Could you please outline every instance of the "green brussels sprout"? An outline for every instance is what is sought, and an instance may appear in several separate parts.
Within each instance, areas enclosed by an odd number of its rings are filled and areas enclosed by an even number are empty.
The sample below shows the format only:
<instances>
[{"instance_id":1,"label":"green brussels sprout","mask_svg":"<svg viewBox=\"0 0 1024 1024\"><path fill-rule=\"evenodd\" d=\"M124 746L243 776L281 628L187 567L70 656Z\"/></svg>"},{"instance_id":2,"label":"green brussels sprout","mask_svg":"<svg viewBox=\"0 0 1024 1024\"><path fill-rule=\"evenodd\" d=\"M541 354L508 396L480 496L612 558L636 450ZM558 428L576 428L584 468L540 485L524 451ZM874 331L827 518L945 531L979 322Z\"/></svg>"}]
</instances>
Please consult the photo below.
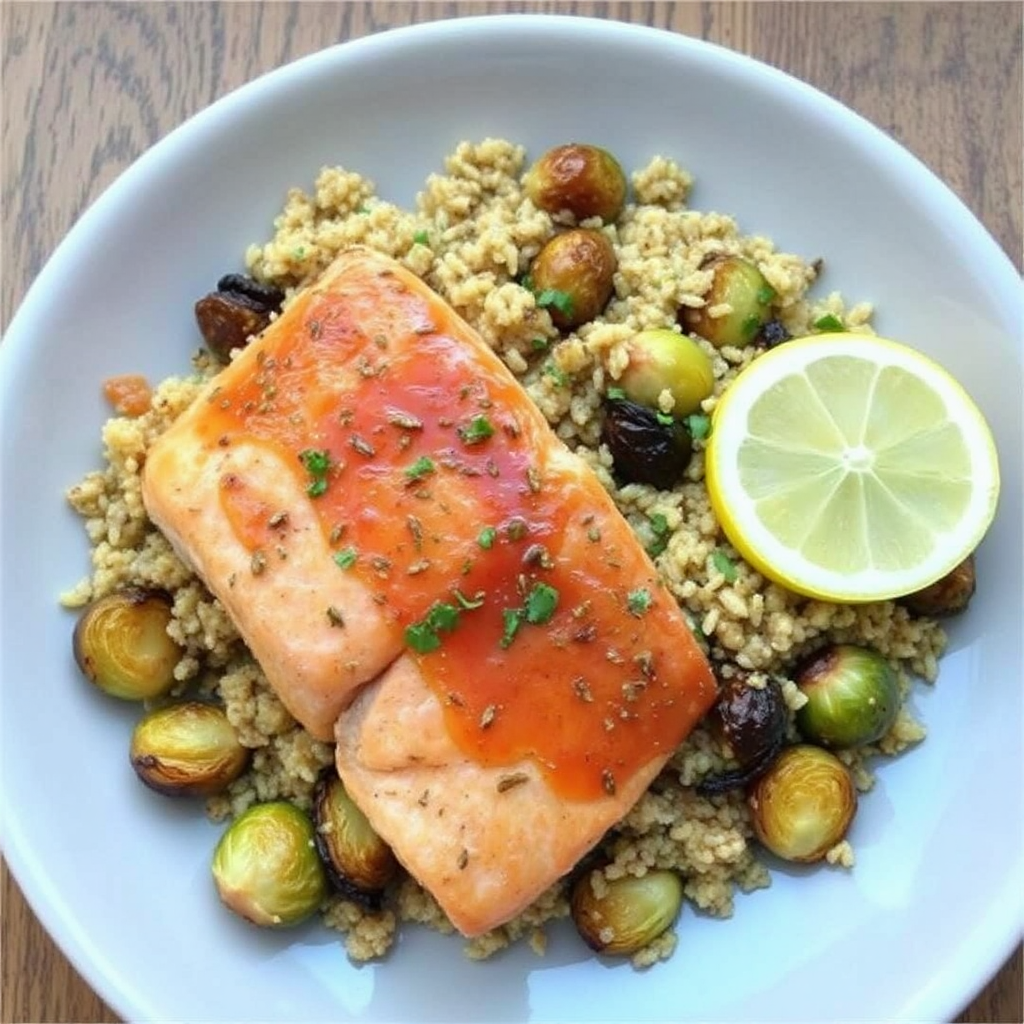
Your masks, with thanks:
<instances>
[{"instance_id":1,"label":"green brussels sprout","mask_svg":"<svg viewBox=\"0 0 1024 1024\"><path fill-rule=\"evenodd\" d=\"M752 785L748 797L754 831L759 841L774 854L788 861L807 863L821 860L827 852L844 838L857 808L857 793L850 773L838 758L824 749L810 745L795 745L784 749L765 772Z\"/></svg>"},{"instance_id":2,"label":"green brussels sprout","mask_svg":"<svg viewBox=\"0 0 1024 1024\"><path fill-rule=\"evenodd\" d=\"M684 417L698 410L702 401L712 394L714 383L712 363L705 351L693 339L674 330L665 328L645 330L633 336L626 344L629 361L618 382L626 397L634 402L657 409L659 396L667 389L675 403L672 409L673 416Z\"/></svg>"},{"instance_id":3,"label":"green brussels sprout","mask_svg":"<svg viewBox=\"0 0 1024 1024\"><path fill-rule=\"evenodd\" d=\"M715 256L703 268L712 270L712 280L701 307L682 307L679 312L679 322L684 329L709 341L717 348L732 346L742 348L752 343L769 317L771 303L776 295L758 268L748 260L735 256ZM715 307L727 304L731 310L721 316L712 316L710 311Z\"/></svg>"},{"instance_id":4,"label":"green brussels sprout","mask_svg":"<svg viewBox=\"0 0 1024 1024\"><path fill-rule=\"evenodd\" d=\"M851 645L831 645L816 653L796 674L795 682L807 698L807 702L796 713L796 726L807 740L834 749L847 749L875 742L887 733L895 721L900 704L897 676L887 660L873 649Z\"/></svg>"},{"instance_id":5,"label":"green brussels sprout","mask_svg":"<svg viewBox=\"0 0 1024 1024\"><path fill-rule=\"evenodd\" d=\"M278 801L254 805L234 820L221 837L213 855L212 872L221 901L237 914L255 924L266 927L287 927L297 924L314 913L328 894L327 878L315 848L315 831L309 816L288 801Z\"/></svg>"},{"instance_id":6,"label":"green brussels sprout","mask_svg":"<svg viewBox=\"0 0 1024 1024\"><path fill-rule=\"evenodd\" d=\"M221 792L245 771L251 752L241 744L222 707L197 701L184 701L151 711L140 720L133 731L130 750L131 764L137 775L147 786L165 795L210 796Z\"/></svg>"},{"instance_id":7,"label":"green brussels sprout","mask_svg":"<svg viewBox=\"0 0 1024 1024\"><path fill-rule=\"evenodd\" d=\"M158 697L168 692L175 684L174 671L183 653L181 648L167 633L172 617L172 602L165 592L133 587L110 594L92 602L80 614L73 633L73 651L76 662L85 676L105 693L119 699L140 701Z\"/></svg>"},{"instance_id":8,"label":"green brussels sprout","mask_svg":"<svg viewBox=\"0 0 1024 1024\"><path fill-rule=\"evenodd\" d=\"M572 919L581 937L595 951L610 955L632 955L651 943L666 931L674 922L681 908L683 888L680 878L673 871L652 869L642 876L627 876L602 882L603 895L596 896L589 873L579 877L573 888L570 902Z\"/></svg>"},{"instance_id":9,"label":"green brussels sprout","mask_svg":"<svg viewBox=\"0 0 1024 1024\"><path fill-rule=\"evenodd\" d=\"M572 143L556 147L543 154L529 169L522 181L527 195L538 208L552 214L568 211L578 220L599 216L606 224L616 219L623 208L627 190L626 177L618 161L606 150L592 145Z\"/></svg>"},{"instance_id":10,"label":"green brussels sprout","mask_svg":"<svg viewBox=\"0 0 1024 1024\"><path fill-rule=\"evenodd\" d=\"M539 305L547 309L554 324L561 329L570 330L599 316L611 297L617 263L613 247L605 235L598 231L575 229L553 236L534 259L530 269L531 284Z\"/></svg>"},{"instance_id":11,"label":"green brussels sprout","mask_svg":"<svg viewBox=\"0 0 1024 1024\"><path fill-rule=\"evenodd\" d=\"M961 613L966 609L976 590L976 573L975 558L972 552L967 558L939 580L917 592L905 596L899 600L912 614L934 618L945 617Z\"/></svg>"},{"instance_id":12,"label":"green brussels sprout","mask_svg":"<svg viewBox=\"0 0 1024 1024\"><path fill-rule=\"evenodd\" d=\"M319 780L314 794L313 815L316 828L316 846L330 879L343 894L373 907L379 905L381 892L397 872L397 861L391 849L375 831L364 814L347 793L341 780L332 769L327 769Z\"/></svg>"}]
</instances>

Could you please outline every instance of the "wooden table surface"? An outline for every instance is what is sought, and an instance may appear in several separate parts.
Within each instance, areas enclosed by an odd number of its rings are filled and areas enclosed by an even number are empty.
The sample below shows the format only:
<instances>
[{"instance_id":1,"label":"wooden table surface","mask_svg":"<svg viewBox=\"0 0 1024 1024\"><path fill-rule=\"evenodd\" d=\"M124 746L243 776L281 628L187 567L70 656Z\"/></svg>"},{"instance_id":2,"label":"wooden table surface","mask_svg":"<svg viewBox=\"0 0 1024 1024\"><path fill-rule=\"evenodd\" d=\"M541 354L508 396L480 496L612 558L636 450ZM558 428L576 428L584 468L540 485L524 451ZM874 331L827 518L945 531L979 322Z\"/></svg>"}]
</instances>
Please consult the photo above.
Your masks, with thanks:
<instances>
[{"instance_id":1,"label":"wooden table surface","mask_svg":"<svg viewBox=\"0 0 1024 1024\"><path fill-rule=\"evenodd\" d=\"M558 12L642 22L727 45L787 70L841 100L901 141L957 192L1020 268L1022 256L1022 144L1021 5L1013 3L404 3L91 3L3 2L3 129L2 322L5 327L33 278L80 214L137 156L190 115L256 75L329 44L406 24L446 17L507 11ZM117 1017L75 972L40 926L4 867L2 885L0 1021L118 1021ZM972 1022L1022 1022L1021 952L1020 948L957 1020Z\"/></svg>"}]
</instances>

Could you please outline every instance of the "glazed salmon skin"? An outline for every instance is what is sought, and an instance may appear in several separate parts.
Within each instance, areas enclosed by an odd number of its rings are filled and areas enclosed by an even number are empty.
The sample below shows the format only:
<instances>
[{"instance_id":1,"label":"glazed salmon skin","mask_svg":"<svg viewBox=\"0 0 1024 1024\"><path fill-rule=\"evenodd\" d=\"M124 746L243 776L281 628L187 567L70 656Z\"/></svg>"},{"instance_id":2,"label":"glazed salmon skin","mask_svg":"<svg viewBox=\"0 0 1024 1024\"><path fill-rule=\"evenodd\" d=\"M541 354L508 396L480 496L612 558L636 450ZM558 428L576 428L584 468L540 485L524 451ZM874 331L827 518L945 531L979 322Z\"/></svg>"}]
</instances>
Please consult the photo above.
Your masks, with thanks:
<instances>
[{"instance_id":1,"label":"glazed salmon skin","mask_svg":"<svg viewBox=\"0 0 1024 1024\"><path fill-rule=\"evenodd\" d=\"M148 452L142 492L150 516L220 599L284 704L315 737L335 741L338 771L354 798L414 877L433 894L460 932L476 935L509 919L566 872L626 813L716 697L714 677L681 612L595 474L559 441L525 391L477 333L419 279L386 256L357 247L346 251L216 378Z\"/></svg>"}]
</instances>

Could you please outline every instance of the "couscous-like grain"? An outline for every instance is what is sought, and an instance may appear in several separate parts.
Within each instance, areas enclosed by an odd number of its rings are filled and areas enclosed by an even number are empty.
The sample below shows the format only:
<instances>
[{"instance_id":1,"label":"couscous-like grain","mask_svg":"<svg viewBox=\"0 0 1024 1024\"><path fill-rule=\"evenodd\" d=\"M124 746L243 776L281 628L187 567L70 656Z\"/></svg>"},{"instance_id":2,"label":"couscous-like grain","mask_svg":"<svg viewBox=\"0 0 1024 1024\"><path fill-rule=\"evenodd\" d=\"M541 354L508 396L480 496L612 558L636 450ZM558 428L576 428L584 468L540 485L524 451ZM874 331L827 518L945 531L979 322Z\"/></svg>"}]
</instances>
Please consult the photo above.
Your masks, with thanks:
<instances>
[{"instance_id":1,"label":"couscous-like grain","mask_svg":"<svg viewBox=\"0 0 1024 1024\"><path fill-rule=\"evenodd\" d=\"M925 736L906 699L914 678L934 681L945 639L939 626L890 601L851 607L801 598L766 580L744 563L723 537L704 488L701 440L682 479L672 491L618 482L600 434L601 402L627 365L625 342L639 330L674 326L679 307L700 307L710 282L705 260L713 254L737 254L755 263L774 292L774 313L793 336L813 333L815 321L829 313L851 328L870 332L870 306L846 306L838 293L810 297L821 263L780 251L765 237L744 234L730 216L689 207L693 178L673 160L659 155L633 173L631 200L615 223L583 222L608 236L618 259L614 294L603 315L568 334L560 333L522 278L540 249L567 222L533 206L520 185L527 154L512 142L491 139L459 145L440 173L429 176L414 210L402 210L377 195L371 182L351 169L323 168L310 191L291 189L269 240L248 248L248 273L291 294L313 281L339 251L353 244L367 245L398 259L444 297L482 335L521 382L560 438L590 464L643 544L717 666L777 680L791 713L806 699L790 678L799 658L826 642L871 645L897 670L903 703L893 727L874 745L841 755L862 792L870 788L875 757L896 754ZM102 431L106 465L69 490L69 503L82 516L92 552L92 574L62 597L70 609L129 585L161 588L174 596L171 634L183 650L175 674L180 686L221 700L242 743L255 751L249 771L207 804L210 817L224 821L257 802L286 798L308 809L317 776L333 762L331 746L313 739L298 726L269 687L224 611L145 516L139 480L148 445L185 409L218 365L199 351L191 374L159 383L148 411L136 417L113 417ZM688 904L703 914L726 918L734 912L734 895L770 885L741 790L704 798L693 788L704 776L734 766L708 728L698 727L675 753L660 776L603 844L589 883L597 892L615 878L662 868L679 872ZM434 900L408 876L400 878L379 911L333 895L323 907L324 922L344 935L348 954L359 961L386 954L403 922L422 922L445 933L453 930ZM543 951L546 924L570 914L565 881L556 884L517 919L467 944L467 955L481 959L520 939ZM713 366L716 387L701 409L709 415L724 388L757 353L756 347L716 349L702 341ZM641 967L671 954L676 939L670 931L634 957ZM827 864L852 868L854 847L844 840L828 852ZM673 397L664 391L658 404L671 414Z\"/></svg>"}]
</instances>

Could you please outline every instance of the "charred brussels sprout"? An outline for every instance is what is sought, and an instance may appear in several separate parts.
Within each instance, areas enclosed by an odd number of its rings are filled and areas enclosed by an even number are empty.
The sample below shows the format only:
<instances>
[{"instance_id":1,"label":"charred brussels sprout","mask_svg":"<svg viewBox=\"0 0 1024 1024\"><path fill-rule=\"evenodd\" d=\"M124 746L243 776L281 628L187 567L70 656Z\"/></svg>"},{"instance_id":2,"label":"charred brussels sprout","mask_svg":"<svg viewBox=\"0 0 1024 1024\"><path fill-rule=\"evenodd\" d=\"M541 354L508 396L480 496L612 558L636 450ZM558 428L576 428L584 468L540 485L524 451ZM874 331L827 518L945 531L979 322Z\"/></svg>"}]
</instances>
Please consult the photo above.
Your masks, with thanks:
<instances>
[{"instance_id":1,"label":"charred brussels sprout","mask_svg":"<svg viewBox=\"0 0 1024 1024\"><path fill-rule=\"evenodd\" d=\"M961 613L966 609L976 590L976 579L975 556L971 554L951 571L930 586L902 598L901 603L915 615L930 617L945 617Z\"/></svg>"},{"instance_id":2,"label":"charred brussels sprout","mask_svg":"<svg viewBox=\"0 0 1024 1024\"><path fill-rule=\"evenodd\" d=\"M612 400L607 403L602 433L602 439L611 453L617 473L627 482L648 484L661 489L668 489L675 485L686 468L692 455L692 444L689 434L681 423L670 418L664 423L656 413L639 404L624 400Z\"/></svg>"},{"instance_id":3,"label":"charred brussels sprout","mask_svg":"<svg viewBox=\"0 0 1024 1024\"><path fill-rule=\"evenodd\" d=\"M146 785L158 792L173 796L209 796L221 792L245 770L251 754L240 742L223 709L215 705L193 701L186 701L151 711L140 720L133 733L130 750L130 759L135 772Z\"/></svg>"},{"instance_id":4,"label":"charred brussels sprout","mask_svg":"<svg viewBox=\"0 0 1024 1024\"><path fill-rule=\"evenodd\" d=\"M578 932L591 948L603 954L629 956L639 951L663 934L673 923L680 910L683 893L682 882L675 873L667 870L650 870L641 877L629 876L599 882L601 895L596 895L589 872L580 877L573 888L571 898L571 915Z\"/></svg>"},{"instance_id":5,"label":"charred brussels sprout","mask_svg":"<svg viewBox=\"0 0 1024 1024\"><path fill-rule=\"evenodd\" d=\"M314 796L313 813L316 830L316 846L330 879L342 893L373 906L379 905L381 892L396 873L397 862L391 849L374 830L365 816L347 793L341 779L329 769L319 779Z\"/></svg>"},{"instance_id":6,"label":"charred brussels sprout","mask_svg":"<svg viewBox=\"0 0 1024 1024\"><path fill-rule=\"evenodd\" d=\"M570 330L593 319L600 314L612 295L614 275L617 265L612 245L602 232L583 229L577 229L553 236L535 257L530 269L530 279L538 305L547 308L553 323L562 330Z\"/></svg>"},{"instance_id":7,"label":"charred brussels sprout","mask_svg":"<svg viewBox=\"0 0 1024 1024\"><path fill-rule=\"evenodd\" d=\"M684 307L679 311L679 321L685 330L696 334L712 343L717 348L732 346L742 348L753 342L769 316L771 301L776 295L757 267L748 260L734 256L720 256L714 258L704 266L712 272L712 283L704 297L704 305L698 308ZM726 304L730 310L719 316L712 316L712 310Z\"/></svg>"},{"instance_id":8,"label":"charred brussels sprout","mask_svg":"<svg viewBox=\"0 0 1024 1024\"><path fill-rule=\"evenodd\" d=\"M618 161L604 149L592 145L572 143L556 147L543 154L527 171L523 183L527 195L538 208L552 214L568 210L578 220L599 216L606 223L614 221L623 208L627 190L626 177Z\"/></svg>"},{"instance_id":9,"label":"charred brussels sprout","mask_svg":"<svg viewBox=\"0 0 1024 1024\"><path fill-rule=\"evenodd\" d=\"M244 347L252 336L261 333L270 323L272 314L280 310L284 300L284 293L275 286L265 284L245 275L227 274L218 281L217 289L196 302L194 310L198 326L209 350L220 362L228 362L232 350Z\"/></svg>"},{"instance_id":10,"label":"charred brussels sprout","mask_svg":"<svg viewBox=\"0 0 1024 1024\"><path fill-rule=\"evenodd\" d=\"M846 749L875 742L889 731L899 711L899 694L896 674L885 658L872 649L850 645L832 645L816 653L797 673L795 681L808 700L796 713L796 726L806 739L834 749Z\"/></svg>"},{"instance_id":11,"label":"charred brussels sprout","mask_svg":"<svg viewBox=\"0 0 1024 1024\"><path fill-rule=\"evenodd\" d=\"M266 927L287 927L298 923L315 912L328 893L327 878L315 848L314 827L308 816L290 802L278 801L253 806L238 817L223 834L215 850L212 863L213 876L220 898L231 910L255 924Z\"/></svg>"},{"instance_id":12,"label":"charred brussels sprout","mask_svg":"<svg viewBox=\"0 0 1024 1024\"><path fill-rule=\"evenodd\" d=\"M107 694L124 700L143 700L155 698L168 692L175 683L174 670L182 655L182 649L166 632L173 616L171 600L163 591L129 588L98 599L85 608L77 621L73 636L73 656L84 675Z\"/></svg>"},{"instance_id":13,"label":"charred brussels sprout","mask_svg":"<svg viewBox=\"0 0 1024 1024\"><path fill-rule=\"evenodd\" d=\"M696 789L703 795L710 795L745 785L766 769L782 748L785 739L789 716L781 688L775 680L766 677L762 685L751 685L748 675L739 675L722 684L718 699L709 716L709 725L713 733L725 744L739 765L737 769L703 779Z\"/></svg>"},{"instance_id":14,"label":"charred brussels sprout","mask_svg":"<svg viewBox=\"0 0 1024 1024\"><path fill-rule=\"evenodd\" d=\"M657 410L659 397L663 391L669 391L674 402L673 414L681 418L698 410L702 401L711 395L714 385L714 376L711 361L700 345L691 338L670 329L649 329L634 335L626 344L628 363L618 382L628 399Z\"/></svg>"},{"instance_id":15,"label":"charred brussels sprout","mask_svg":"<svg viewBox=\"0 0 1024 1024\"><path fill-rule=\"evenodd\" d=\"M809 745L796 745L783 750L770 767L752 786L748 798L755 833L760 842L774 854L788 861L811 862L819 860L845 836L857 808L857 795L850 773L838 758L821 748Z\"/></svg>"}]
</instances>

